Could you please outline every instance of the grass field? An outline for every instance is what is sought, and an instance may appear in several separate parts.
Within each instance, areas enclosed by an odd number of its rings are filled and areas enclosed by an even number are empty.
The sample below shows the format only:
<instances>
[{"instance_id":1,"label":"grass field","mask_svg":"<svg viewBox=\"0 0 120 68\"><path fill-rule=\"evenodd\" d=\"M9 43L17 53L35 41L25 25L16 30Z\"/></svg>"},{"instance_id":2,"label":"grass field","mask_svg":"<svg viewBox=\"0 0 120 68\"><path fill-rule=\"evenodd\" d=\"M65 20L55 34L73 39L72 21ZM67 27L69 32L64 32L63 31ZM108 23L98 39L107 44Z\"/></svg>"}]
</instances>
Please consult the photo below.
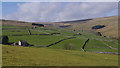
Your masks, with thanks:
<instances>
[{"instance_id":1,"label":"grass field","mask_svg":"<svg viewBox=\"0 0 120 68\"><path fill-rule=\"evenodd\" d=\"M118 64L118 56L116 55L103 54L93 53L79 51L63 50L55 49L41 48L25 47L11 46L7 45L3 45L2 47L3 49L3 53L2 57L3 61L3 66L117 66Z\"/></svg>"},{"instance_id":2,"label":"grass field","mask_svg":"<svg viewBox=\"0 0 120 68\"><path fill-rule=\"evenodd\" d=\"M105 45L105 43L111 46L111 47L113 47L113 48L118 48L117 40L111 39L109 38L100 37L100 36L95 35L95 34L89 31L83 31L83 32L80 32L82 35L76 35L77 33L80 33L77 31L68 30L68 29L64 30L61 29L61 30L57 30L57 29L49 29L50 28L44 27L44 28L39 27L35 29L31 29L30 31L31 31L31 34L51 34L51 33L60 33L60 34L55 34L55 35L29 35L28 30L27 31L28 27L24 27L23 26L21 27L21 26L10 26L10 25L5 25L5 26L3 26L3 32L2 33L3 35L8 35L10 44L11 42L16 42L17 43L19 40L26 40L29 44L32 44L32 45L39 45L37 46L38 48L39 46L46 46L50 44L54 43L62 39L69 38L69 37L77 37L75 39L69 39L69 40L66 40L52 46L50 48L56 49L57 48L57 49L65 49L63 48L63 45L71 43L70 44L73 44L75 46L75 50L81 50L81 48L87 38L88 39L89 37L90 41L86 44L86 50L91 51L91 49L89 49L90 47L104 47L107 48L108 46ZM116 49L116 50L113 50L113 49L106 49L106 50L102 48L99 48L99 52L101 50L101 51L106 51L106 52L118 52L118 50ZM96 51L96 49L92 49L92 51ZM9 36L9 35L13 35L13 36ZM18 36L14 36L14 35L18 35ZM22 35L22 36L19 36L19 35ZM105 42L103 43L103 42ZM89 47L87 48L87 47Z\"/></svg>"},{"instance_id":3,"label":"grass field","mask_svg":"<svg viewBox=\"0 0 120 68\"><path fill-rule=\"evenodd\" d=\"M117 66L118 64L118 55L109 54L105 54L93 53L91 52L107 52L118 53L118 41L117 39L113 39L109 37L104 37L96 35L95 32L88 30L75 30L75 31L70 29L64 28L45 27L41 27L33 28L32 30L32 26L21 26L17 25L15 26L12 24L11 26L9 22L9 25L5 24L3 24L2 29L2 35L7 35L9 39L9 43L18 43L19 40L25 40L30 44L34 45L36 46L28 47L23 47L6 45L2 45L3 47L3 66ZM85 48L86 52L83 52L82 49L81 49L85 42L88 38L90 39L86 44ZM67 50L65 49L65 45L71 45L75 48ZM31 32L31 35L29 35L28 30L29 28ZM53 45L49 47L45 47L46 46L51 44L54 44L54 45ZM76 38L68 39L66 38L72 38L70 37L74 37ZM82 34L80 35L76 34L78 33ZM45 46L43 47L40 46ZM60 42L58 42L59 40ZM55 43L57 42L59 43ZM92 60L92 64L91 62ZM20 25L20 22L19 23ZM64 39L66 40L63 40ZM60 41L61 40L63 41Z\"/></svg>"}]
</instances>

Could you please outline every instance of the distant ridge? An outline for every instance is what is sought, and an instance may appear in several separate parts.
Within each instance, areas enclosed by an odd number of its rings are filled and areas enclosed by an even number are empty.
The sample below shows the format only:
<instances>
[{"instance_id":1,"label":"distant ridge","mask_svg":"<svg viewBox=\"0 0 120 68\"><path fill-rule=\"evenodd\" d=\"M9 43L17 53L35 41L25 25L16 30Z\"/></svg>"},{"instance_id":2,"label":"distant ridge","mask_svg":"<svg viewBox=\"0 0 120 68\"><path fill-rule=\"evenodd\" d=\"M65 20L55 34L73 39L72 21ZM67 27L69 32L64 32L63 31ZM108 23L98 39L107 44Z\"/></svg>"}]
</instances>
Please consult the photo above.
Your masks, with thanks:
<instances>
[{"instance_id":1,"label":"distant ridge","mask_svg":"<svg viewBox=\"0 0 120 68\"><path fill-rule=\"evenodd\" d=\"M18 21L14 20L10 20L0 19L0 21L5 22L10 22L21 23L28 23L30 22Z\"/></svg>"},{"instance_id":2,"label":"distant ridge","mask_svg":"<svg viewBox=\"0 0 120 68\"><path fill-rule=\"evenodd\" d=\"M80 22L78 23L82 22L86 22L94 19L84 19L82 20L78 20L68 21L56 22L54 23L71 23Z\"/></svg>"}]
</instances>

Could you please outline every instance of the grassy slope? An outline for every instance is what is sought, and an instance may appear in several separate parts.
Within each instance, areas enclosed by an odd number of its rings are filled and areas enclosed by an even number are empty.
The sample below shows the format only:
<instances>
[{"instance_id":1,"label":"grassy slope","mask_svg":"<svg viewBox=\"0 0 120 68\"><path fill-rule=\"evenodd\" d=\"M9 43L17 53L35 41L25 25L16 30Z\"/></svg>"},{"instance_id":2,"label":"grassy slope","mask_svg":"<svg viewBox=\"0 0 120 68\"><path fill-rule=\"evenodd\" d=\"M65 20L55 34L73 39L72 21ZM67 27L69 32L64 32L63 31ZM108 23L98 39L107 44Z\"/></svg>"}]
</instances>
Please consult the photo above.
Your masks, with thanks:
<instances>
[{"instance_id":1,"label":"grassy slope","mask_svg":"<svg viewBox=\"0 0 120 68\"><path fill-rule=\"evenodd\" d=\"M20 21L10 20L2 20L2 25L8 25L21 26L32 26L32 24L27 22ZM1 21L1 20L0 19L0 21Z\"/></svg>"},{"instance_id":2,"label":"grassy slope","mask_svg":"<svg viewBox=\"0 0 120 68\"><path fill-rule=\"evenodd\" d=\"M78 51L62 50L53 49L41 48L24 47L12 46L3 45L2 50L3 48L3 56L2 54L3 58L2 57L3 61L3 66L117 66L118 64L118 56L116 55L103 54L91 53Z\"/></svg>"},{"instance_id":3,"label":"grassy slope","mask_svg":"<svg viewBox=\"0 0 120 68\"><path fill-rule=\"evenodd\" d=\"M103 47L107 47L99 40L98 42L96 39L106 40L107 41L103 41L113 47L117 48L117 41L115 40L98 36L95 35L87 31L83 31L85 32L79 32L83 34L75 37L81 37L74 39L66 40L49 48L39 48L19 47L7 46L3 45L3 65L6 66L15 65L13 66L19 65L17 66L25 65L23 66L30 65L40 65L45 66L43 65L49 66L53 66L60 65L58 66L70 65L68 66L80 65L85 66L96 65L100 66L101 65L117 65L117 55L102 54L90 53L86 52L86 53L80 51L76 51L62 50L62 44L63 46L66 43L71 43L76 46L76 50L82 50L80 49L85 40L84 38L89 38L90 38L90 42L87 43L88 48L85 49L88 51L104 51L113 52L117 52L117 50L106 49L102 49L90 48L89 47L96 46ZM68 32L68 29L60 30L58 32L58 29L51 29L44 27L46 28L37 28L34 30L40 30L38 31L33 31L32 29L32 33L36 34L42 34L46 32L49 33L60 32L61 34L57 36L58 35L48 36L41 35L35 36L36 35L28 36L9 36L9 42L18 42L20 40L27 40L29 43L37 45L47 45L55 42L64 38L68 38L65 36L72 36L77 33L70 30ZM26 27L13 26L9 26L7 25L2 27L6 29L3 30L3 35L7 35L24 34L28 34ZM50 29L48 30L43 30L45 29ZM112 42L108 41L111 40L112 40ZM54 48L55 49L50 49L50 48ZM77 26L80 27L79 30L81 27L81 26ZM89 28L87 27L85 26L85 28ZM57 49L61 49L61 50L57 50ZM90 62L92 61L93 63ZM83 38L81 38L82 36ZM95 41L97 42L94 42Z\"/></svg>"},{"instance_id":4,"label":"grassy slope","mask_svg":"<svg viewBox=\"0 0 120 68\"><path fill-rule=\"evenodd\" d=\"M75 49L74 50L82 51L81 50L81 48L84 43L84 41L87 39L83 39L75 38L77 39L72 39L66 40L58 44L56 44L48 48L60 49L64 49L64 45L66 44L70 45L68 44L72 44L73 45Z\"/></svg>"},{"instance_id":5,"label":"grassy slope","mask_svg":"<svg viewBox=\"0 0 120 68\"><path fill-rule=\"evenodd\" d=\"M45 27L46 28L37 28L33 30L31 30L32 34L42 34L59 32L62 34L58 35L33 35L17 36L8 36L9 38L9 42L16 42L16 43L20 40L25 40L29 43L34 45L46 46L50 44L54 43L62 39L70 37L74 37L72 36L77 33L78 32L76 32L69 30L63 30L53 29L49 29ZM102 48L98 49L99 48L92 49L94 48L90 49L92 47L106 47L106 48L108 47L99 40L107 40L105 41L104 42L115 48L117 48L117 45L119 45L115 43L117 43L116 39L115 41L112 39L110 39L94 35L93 33L86 31L83 32L79 32L83 34L81 35L75 35L77 36L74 36L78 38L74 39L65 40L61 42L50 47L50 48L59 49L63 49L65 44L67 43L68 45L69 43L74 45L75 49L75 50L79 50L80 51L82 46L87 38L91 39L89 40L91 41L87 43L86 48L87 51L95 51L100 50L98 51L113 52L118 52L118 50L106 49L105 48L103 49L104 48L100 49ZM6 35L15 35L24 34L28 34L27 28L26 27L14 26L7 25L5 26L4 24L3 29L3 33L1 34ZM112 42L110 41L108 40L112 40ZM40 46L36 46L38 47Z\"/></svg>"},{"instance_id":6,"label":"grassy slope","mask_svg":"<svg viewBox=\"0 0 120 68\"><path fill-rule=\"evenodd\" d=\"M118 16L112 16L112 17L98 18L85 22L87 23L82 23L76 22L78 23L74 22L71 24L73 26L69 28L80 30L91 30L92 27L96 25L105 25L106 27L101 29L95 30L98 32L99 31L103 33L103 35L113 37L117 37L118 39Z\"/></svg>"},{"instance_id":7,"label":"grassy slope","mask_svg":"<svg viewBox=\"0 0 120 68\"><path fill-rule=\"evenodd\" d=\"M103 35L112 37L117 38L118 38L118 16L112 16L112 17L98 18L85 22L87 23L82 23L76 22L78 23L74 22L76 23L73 22L72 25L71 23L72 27L69 28L75 29L82 30L80 29L85 30L91 30L91 27L95 25L106 25L106 27L101 29L95 30L98 32L99 31L103 33ZM31 26L31 23L26 23L28 22L21 23L21 21L7 20L5 21L3 21L2 24L5 25L16 25L20 26L18 25L23 26ZM57 23L54 27L58 27L56 25L61 25L62 24L62 25L65 23L58 23L60 24ZM69 24L70 25L69 23L66 24Z\"/></svg>"}]
</instances>

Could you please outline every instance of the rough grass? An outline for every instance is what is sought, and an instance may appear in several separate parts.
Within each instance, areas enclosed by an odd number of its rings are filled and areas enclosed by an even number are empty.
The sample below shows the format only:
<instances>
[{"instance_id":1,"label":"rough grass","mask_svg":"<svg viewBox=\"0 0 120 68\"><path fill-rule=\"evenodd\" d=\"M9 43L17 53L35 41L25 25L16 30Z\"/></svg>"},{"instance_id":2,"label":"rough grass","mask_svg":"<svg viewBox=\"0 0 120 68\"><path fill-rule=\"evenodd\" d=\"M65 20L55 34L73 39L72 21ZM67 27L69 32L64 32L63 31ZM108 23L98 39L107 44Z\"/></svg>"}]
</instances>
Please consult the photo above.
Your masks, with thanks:
<instances>
[{"instance_id":1,"label":"rough grass","mask_svg":"<svg viewBox=\"0 0 120 68\"><path fill-rule=\"evenodd\" d=\"M32 26L32 24L27 22L21 23L24 21L20 21L10 20L4 20L6 21L2 21L2 25L7 25L20 26Z\"/></svg>"},{"instance_id":2,"label":"rough grass","mask_svg":"<svg viewBox=\"0 0 120 68\"><path fill-rule=\"evenodd\" d=\"M2 47L2 51L3 53L2 57L3 63L2 61L3 66L118 66L118 56L116 55L105 54L91 53L78 51L64 50L53 49L43 48L37 48L27 47L23 47L13 46L3 45Z\"/></svg>"},{"instance_id":3,"label":"rough grass","mask_svg":"<svg viewBox=\"0 0 120 68\"><path fill-rule=\"evenodd\" d=\"M98 31L102 33L102 34L106 36L118 38L118 16L113 16L111 17L102 18L98 18L85 22L87 23L74 23L70 24L73 26L69 28L72 28L70 29L83 30L93 30L91 28L96 25L103 25L107 26L101 29L96 30L97 33Z\"/></svg>"}]
</instances>

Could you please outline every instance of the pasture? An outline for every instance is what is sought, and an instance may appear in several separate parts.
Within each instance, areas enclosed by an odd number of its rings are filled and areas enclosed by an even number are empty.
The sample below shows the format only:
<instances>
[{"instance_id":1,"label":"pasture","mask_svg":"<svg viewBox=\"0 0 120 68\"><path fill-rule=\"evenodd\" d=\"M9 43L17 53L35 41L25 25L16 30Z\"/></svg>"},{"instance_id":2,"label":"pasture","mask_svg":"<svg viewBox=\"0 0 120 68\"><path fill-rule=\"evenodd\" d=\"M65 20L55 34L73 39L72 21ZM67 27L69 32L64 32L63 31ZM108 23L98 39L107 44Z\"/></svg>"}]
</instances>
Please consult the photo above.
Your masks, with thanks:
<instances>
[{"instance_id":1,"label":"pasture","mask_svg":"<svg viewBox=\"0 0 120 68\"><path fill-rule=\"evenodd\" d=\"M110 38L106 37L99 36L95 34L91 31L85 30L84 31L78 30L74 31L66 28L66 29L62 28L60 29L45 27L39 27L35 28L23 26L17 26L7 25L3 25L2 30L2 35L4 35L8 36L9 39L9 43L18 43L19 40L25 40L30 44L34 45L36 46L28 47L21 47L9 45L3 45L3 66L95 66L101 66L99 65L106 66L110 65L113 66L117 66L118 59L118 55L113 55L114 53L118 53L118 41L115 39ZM82 49L81 49L85 42L88 38L90 39L85 46L85 48L86 52L83 52ZM65 50L65 45L71 45L75 48L73 49ZM111 54L100 54L96 52L108 52ZM47 46L54 43L56 43L55 44L49 47L46 47ZM29 29L31 33L31 35L29 35L28 30ZM74 37L76 38L68 39L66 38L71 38L69 37ZM45 47L41 47L41 46L45 46ZM77 34L80 33L81 35ZM91 62L92 60L92 64ZM61 40L63 41L60 41ZM59 41L61 42L58 42ZM96 53L93 53L94 52Z\"/></svg>"}]
</instances>

